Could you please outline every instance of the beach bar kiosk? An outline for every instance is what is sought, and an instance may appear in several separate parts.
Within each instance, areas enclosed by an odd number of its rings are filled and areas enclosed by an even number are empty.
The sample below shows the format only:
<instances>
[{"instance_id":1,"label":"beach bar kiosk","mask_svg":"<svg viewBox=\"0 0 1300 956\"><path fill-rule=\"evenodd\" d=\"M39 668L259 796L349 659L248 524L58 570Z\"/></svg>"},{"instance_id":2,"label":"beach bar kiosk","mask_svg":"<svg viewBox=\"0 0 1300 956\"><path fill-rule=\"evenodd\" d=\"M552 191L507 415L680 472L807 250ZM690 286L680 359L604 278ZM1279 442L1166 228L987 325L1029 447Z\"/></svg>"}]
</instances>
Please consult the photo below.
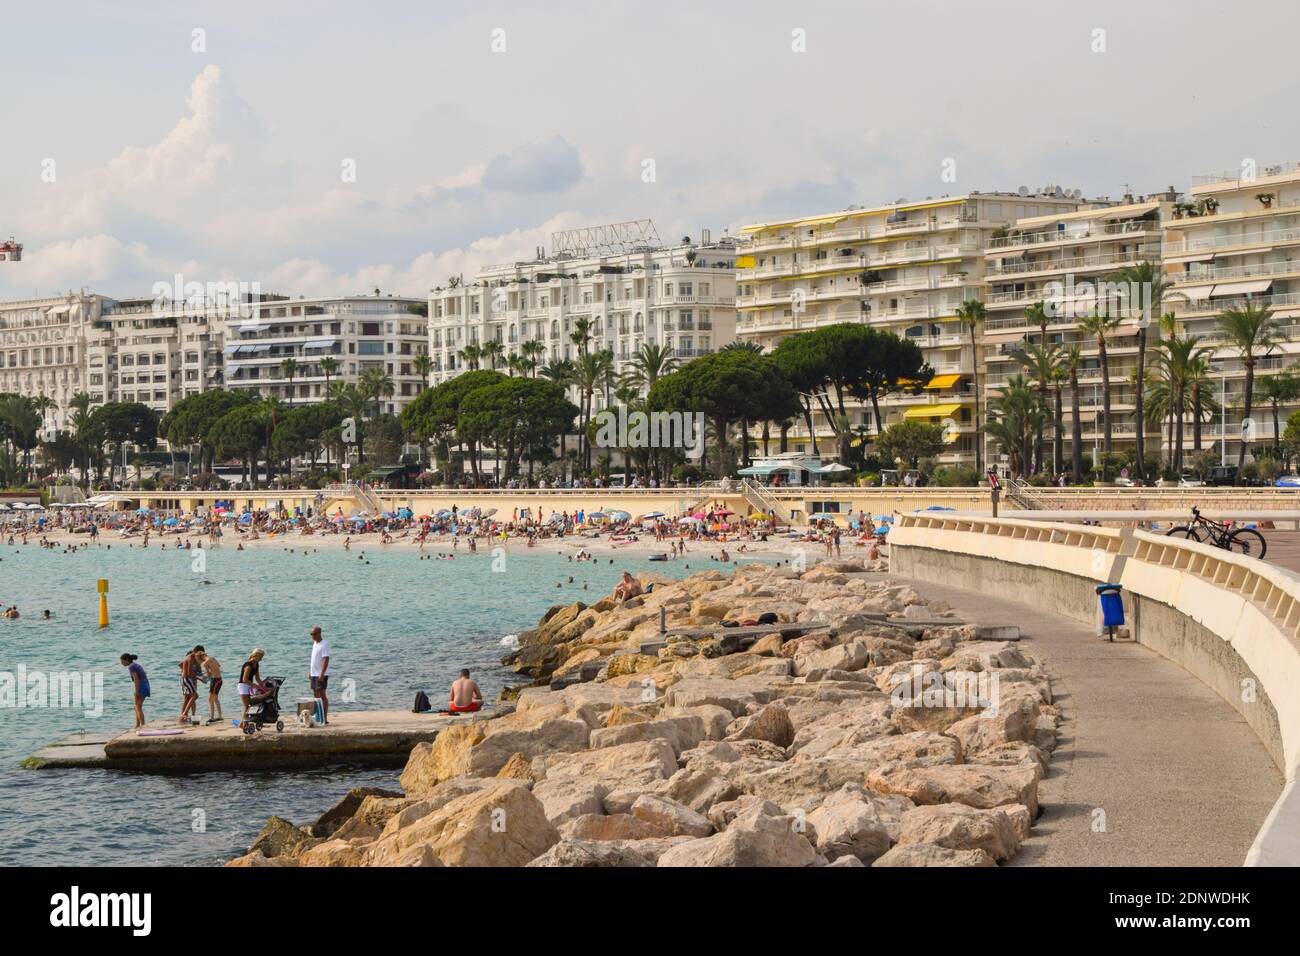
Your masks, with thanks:
<instances>
[{"instance_id":1,"label":"beach bar kiosk","mask_svg":"<svg viewBox=\"0 0 1300 956\"><path fill-rule=\"evenodd\" d=\"M778 484L791 487L818 486L824 483L827 476L850 470L844 466L833 463L824 465L820 457L798 452L790 452L770 456L756 457L752 465L738 470L738 476L751 478L768 485Z\"/></svg>"}]
</instances>

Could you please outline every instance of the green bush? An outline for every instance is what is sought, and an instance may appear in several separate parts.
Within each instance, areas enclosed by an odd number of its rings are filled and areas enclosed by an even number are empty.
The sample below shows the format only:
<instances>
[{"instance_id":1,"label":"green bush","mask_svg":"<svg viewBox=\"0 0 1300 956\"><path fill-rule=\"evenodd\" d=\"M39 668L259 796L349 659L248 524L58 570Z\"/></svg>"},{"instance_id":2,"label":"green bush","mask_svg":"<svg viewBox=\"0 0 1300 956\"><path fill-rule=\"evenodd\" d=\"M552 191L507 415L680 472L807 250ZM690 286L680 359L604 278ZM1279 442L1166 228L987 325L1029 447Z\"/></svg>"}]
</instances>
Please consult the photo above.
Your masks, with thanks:
<instances>
[{"instance_id":1,"label":"green bush","mask_svg":"<svg viewBox=\"0 0 1300 956\"><path fill-rule=\"evenodd\" d=\"M943 487L973 487L981 484L981 473L973 467L962 465L944 466L937 469L932 476L934 484Z\"/></svg>"}]
</instances>

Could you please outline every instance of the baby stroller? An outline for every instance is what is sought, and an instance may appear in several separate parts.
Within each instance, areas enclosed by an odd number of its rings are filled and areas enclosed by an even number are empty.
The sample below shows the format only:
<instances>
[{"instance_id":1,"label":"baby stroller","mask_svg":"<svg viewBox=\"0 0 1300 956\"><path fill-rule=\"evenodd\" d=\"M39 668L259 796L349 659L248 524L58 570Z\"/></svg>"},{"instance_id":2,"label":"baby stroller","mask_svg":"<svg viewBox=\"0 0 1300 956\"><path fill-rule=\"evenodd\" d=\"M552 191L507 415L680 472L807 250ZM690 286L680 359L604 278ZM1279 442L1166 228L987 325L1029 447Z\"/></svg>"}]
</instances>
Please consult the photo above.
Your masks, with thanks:
<instances>
[{"instance_id":1,"label":"baby stroller","mask_svg":"<svg viewBox=\"0 0 1300 956\"><path fill-rule=\"evenodd\" d=\"M278 691L286 679L282 677L267 677L264 682L265 689L263 693L251 695L250 699L247 718L241 722L241 728L244 734L251 735L269 723L274 723L276 730L282 732L284 728L284 723L280 716L280 710L278 702Z\"/></svg>"}]
</instances>

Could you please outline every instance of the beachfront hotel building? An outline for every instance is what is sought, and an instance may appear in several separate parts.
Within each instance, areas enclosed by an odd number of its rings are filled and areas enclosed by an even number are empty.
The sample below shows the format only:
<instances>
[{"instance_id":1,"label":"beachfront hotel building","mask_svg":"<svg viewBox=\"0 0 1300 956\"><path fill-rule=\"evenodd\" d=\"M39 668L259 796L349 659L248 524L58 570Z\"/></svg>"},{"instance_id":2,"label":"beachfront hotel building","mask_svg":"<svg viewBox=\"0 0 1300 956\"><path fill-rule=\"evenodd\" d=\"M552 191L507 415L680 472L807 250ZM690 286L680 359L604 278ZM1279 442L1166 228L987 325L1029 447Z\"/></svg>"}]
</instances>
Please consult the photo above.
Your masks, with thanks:
<instances>
[{"instance_id":1,"label":"beachfront hotel building","mask_svg":"<svg viewBox=\"0 0 1300 956\"><path fill-rule=\"evenodd\" d=\"M396 414L419 394L425 383L414 363L417 356L428 352L428 326L425 300L377 293L370 295L323 297L306 299L264 295L247 309L247 316L226 321L223 345L225 388L250 392L260 397L275 397L287 405L307 405L325 400L327 381L356 383L368 369L381 369L393 382L394 394L380 399L381 412ZM327 374L320 361L329 356L337 363L337 369ZM287 358L298 363L291 380L282 366Z\"/></svg>"},{"instance_id":2,"label":"beachfront hotel building","mask_svg":"<svg viewBox=\"0 0 1300 956\"><path fill-rule=\"evenodd\" d=\"M1106 450L1100 349L1097 337L1082 330L1079 324L1089 310L1108 309L1112 303L1098 303L1097 289L1117 271L1144 262L1161 263L1162 231L1180 197L1171 188L1167 193L1112 203L1103 199L1075 211L1019 218L989 240L985 253L983 296L987 313L980 342L982 408L1018 373L1032 379L1016 356L1022 348L1043 338L1041 320L1026 313L1035 303L1047 303L1046 338L1050 345L1079 347L1080 422L1085 453L1096 463ZM1105 335L1110 384L1111 450L1119 454L1136 447L1135 387L1138 319L1129 315ZM1062 462L1069 469L1073 407L1068 383L1063 389L1064 428ZM1153 353L1161 335L1158 317L1152 314L1147 333L1148 354ZM1144 434L1149 458L1158 450L1159 428L1148 426ZM985 462L997 463L998 451L990 441L986 446ZM1049 429L1045 454L1050 462L1053 429Z\"/></svg>"},{"instance_id":3,"label":"beachfront hotel building","mask_svg":"<svg viewBox=\"0 0 1300 956\"><path fill-rule=\"evenodd\" d=\"M223 384L222 343L226 320L233 306L215 302L179 302L150 298L144 299L105 300L97 318L86 327L84 337L86 391L93 406L111 402L139 402L164 415L181 399Z\"/></svg>"},{"instance_id":4,"label":"beachfront hotel building","mask_svg":"<svg viewBox=\"0 0 1300 956\"><path fill-rule=\"evenodd\" d=\"M0 302L0 391L32 397L45 395L56 403L45 415L44 433L67 428L71 399L78 392L87 391L85 358L86 334L89 327L99 320L107 300L102 296L83 292L45 298Z\"/></svg>"},{"instance_id":5,"label":"beachfront hotel building","mask_svg":"<svg viewBox=\"0 0 1300 956\"><path fill-rule=\"evenodd\" d=\"M735 340L736 243L729 236L714 241L706 230L697 242L686 238L676 245L663 245L649 220L554 233L549 254L541 249L535 259L490 266L479 271L472 282L431 290L429 301L429 349L434 362L433 383L444 382L469 367L462 354L467 347L497 342L503 349L497 364L531 340L542 344L539 364L578 357L579 346L571 339L579 319L589 320L589 350L608 349L613 355L616 374L627 370L642 344L664 345L681 363L713 351ZM596 409L604 406L604 395L595 396ZM478 367L491 368L492 360L483 359Z\"/></svg>"},{"instance_id":6,"label":"beachfront hotel building","mask_svg":"<svg viewBox=\"0 0 1300 956\"><path fill-rule=\"evenodd\" d=\"M1274 440L1272 409L1260 396L1260 378L1283 370L1300 360L1300 164L1240 168L1192 179L1187 202L1179 206L1166 224L1163 263L1171 288L1164 307L1178 318L1181 334L1197 334L1216 347L1211 368L1216 398L1226 395L1226 434L1222 418L1202 427L1202 442L1225 453L1225 463L1237 463L1241 447L1245 370L1241 355L1227 345L1214 319L1226 309L1252 304L1271 309L1281 325L1280 344L1255 360L1254 446L1270 446ZM1279 408L1279 430L1285 430L1287 416L1298 408L1294 401ZM1184 448L1191 449L1192 426L1186 422Z\"/></svg>"},{"instance_id":7,"label":"beachfront hotel building","mask_svg":"<svg viewBox=\"0 0 1300 956\"><path fill-rule=\"evenodd\" d=\"M875 421L869 402L853 403L849 410L852 426L870 436L901 420L948 423L948 447L937 458L944 464L974 464L976 435L972 373L977 359L956 312L963 301L984 296L985 249L992 236L1018 218L1074 211L1081 203L1077 196L1052 187L1033 193L973 193L863 208L746 226L737 266L737 335L741 340L755 342L768 351L787 335L836 323L857 322L885 329L918 344L936 376L919 394L893 393L881 402L881 421ZM793 451L810 451L813 445L804 422L800 420L786 433ZM814 427L819 449L834 449L832 424L815 410Z\"/></svg>"}]
</instances>

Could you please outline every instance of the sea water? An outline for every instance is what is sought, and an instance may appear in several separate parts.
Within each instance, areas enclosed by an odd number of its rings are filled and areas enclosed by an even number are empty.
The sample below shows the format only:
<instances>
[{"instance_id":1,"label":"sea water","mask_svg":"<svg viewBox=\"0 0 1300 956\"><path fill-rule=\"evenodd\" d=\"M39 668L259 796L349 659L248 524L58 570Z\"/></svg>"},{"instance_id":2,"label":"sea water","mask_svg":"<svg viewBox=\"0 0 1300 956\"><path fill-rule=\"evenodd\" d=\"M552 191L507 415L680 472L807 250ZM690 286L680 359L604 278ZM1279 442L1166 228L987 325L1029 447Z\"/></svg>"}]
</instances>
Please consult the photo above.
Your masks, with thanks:
<instances>
[{"instance_id":1,"label":"sea water","mask_svg":"<svg viewBox=\"0 0 1300 956\"><path fill-rule=\"evenodd\" d=\"M76 707L0 705L0 865L216 864L244 851L272 813L307 824L354 786L396 786L400 770L338 767L301 771L161 774L93 769L23 770L22 758L72 732L116 733L132 727L132 682L118 659L123 652L137 655L152 683L146 718L176 720L180 703L178 661L197 643L221 661L225 683L221 697L227 721L241 712L236 687L240 665L255 646L266 650L261 675L285 677L280 704L292 716L295 699L309 695L310 628L320 625L331 644L331 709L409 709L418 689L440 702L460 667L469 667L490 702L506 684L527 682L499 665L511 634L532 627L551 604L594 601L611 592L624 568L680 576L719 566L701 552L673 561L650 563L644 556L608 555L589 562L571 561L555 544L469 552L462 545L454 560L425 559L408 543L381 546L375 541L354 541L351 550L312 549L310 539L237 551L230 541L207 551L159 549L156 537L148 551L117 540L71 553L30 545L0 547L0 603L19 605L21 619L0 621L0 674L77 672L102 687L102 700ZM109 580L110 627L99 630L96 580ZM200 685L199 717L208 717L206 686ZM430 545L426 557L450 548Z\"/></svg>"}]
</instances>

